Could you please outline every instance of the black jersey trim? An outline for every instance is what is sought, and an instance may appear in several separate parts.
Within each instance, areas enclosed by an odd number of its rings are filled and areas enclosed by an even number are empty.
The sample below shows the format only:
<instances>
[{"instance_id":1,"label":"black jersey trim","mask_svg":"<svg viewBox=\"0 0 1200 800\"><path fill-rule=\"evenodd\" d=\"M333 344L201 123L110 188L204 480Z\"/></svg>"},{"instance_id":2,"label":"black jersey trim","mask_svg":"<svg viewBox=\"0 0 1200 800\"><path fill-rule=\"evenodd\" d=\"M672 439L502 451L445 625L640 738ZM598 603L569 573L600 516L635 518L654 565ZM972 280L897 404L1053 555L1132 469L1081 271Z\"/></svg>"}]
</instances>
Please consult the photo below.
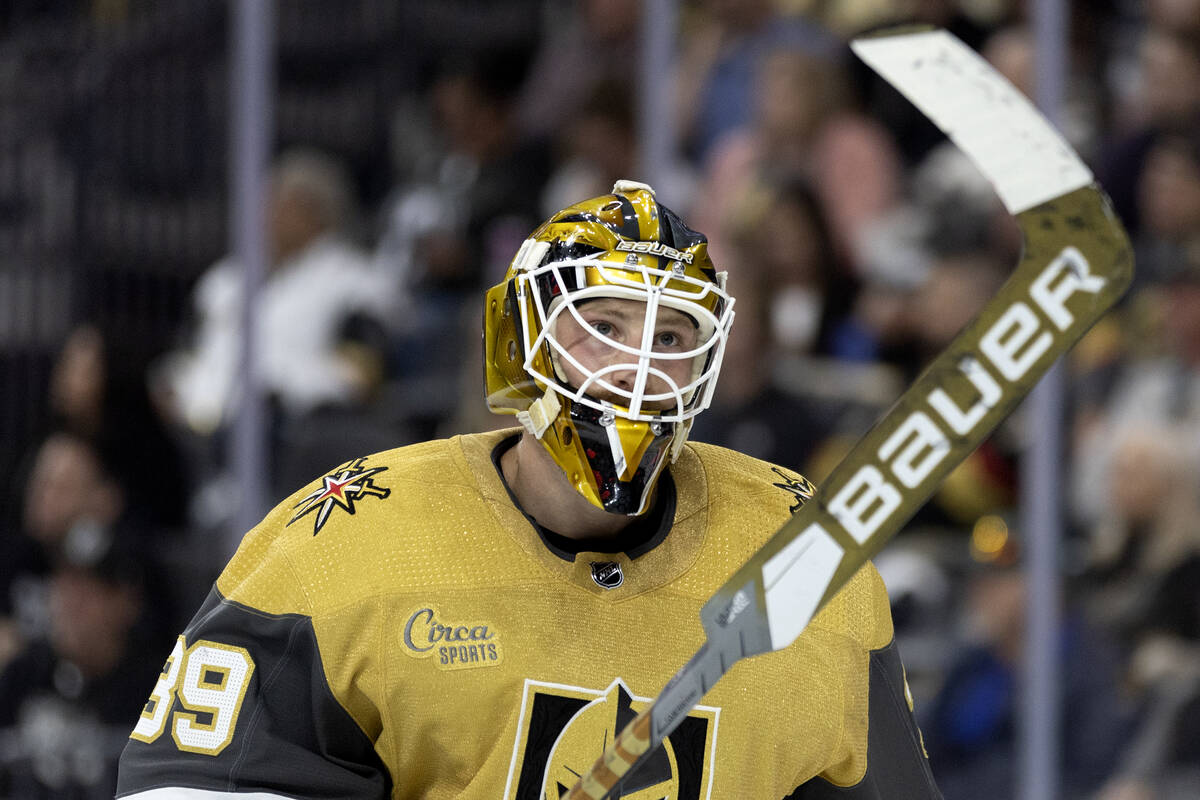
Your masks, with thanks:
<instances>
[{"instance_id":1,"label":"black jersey trim","mask_svg":"<svg viewBox=\"0 0 1200 800\"><path fill-rule=\"evenodd\" d=\"M215 586L183 634L189 645L201 639L245 648L256 662L231 745L217 755L180 752L167 730L150 743L131 739L121 757L117 798L157 788L178 787L222 792L259 791L316 798L389 796L392 786L390 772L368 736L329 687L311 617L301 614L273 614L224 598Z\"/></svg>"},{"instance_id":2,"label":"black jersey trim","mask_svg":"<svg viewBox=\"0 0 1200 800\"><path fill-rule=\"evenodd\" d=\"M853 786L839 787L821 778L814 778L804 783L783 800L893 800L898 797L907 800L942 800L923 749L920 731L908 706L902 662L894 639L886 647L871 651L869 661L869 690L867 767L863 778Z\"/></svg>"},{"instance_id":3,"label":"black jersey trim","mask_svg":"<svg viewBox=\"0 0 1200 800\"><path fill-rule=\"evenodd\" d=\"M677 491L669 470L664 470L659 479L657 496L654 505L645 515L636 519L617 535L610 537L579 539L564 536L543 526L523 509L504 476L501 461L502 456L518 442L522 434L518 433L504 439L496 445L491 454L493 465L513 504L531 524L548 550L562 560L573 563L577 555L582 552L623 553L633 560L651 551L665 540L673 525L677 503Z\"/></svg>"}]
</instances>

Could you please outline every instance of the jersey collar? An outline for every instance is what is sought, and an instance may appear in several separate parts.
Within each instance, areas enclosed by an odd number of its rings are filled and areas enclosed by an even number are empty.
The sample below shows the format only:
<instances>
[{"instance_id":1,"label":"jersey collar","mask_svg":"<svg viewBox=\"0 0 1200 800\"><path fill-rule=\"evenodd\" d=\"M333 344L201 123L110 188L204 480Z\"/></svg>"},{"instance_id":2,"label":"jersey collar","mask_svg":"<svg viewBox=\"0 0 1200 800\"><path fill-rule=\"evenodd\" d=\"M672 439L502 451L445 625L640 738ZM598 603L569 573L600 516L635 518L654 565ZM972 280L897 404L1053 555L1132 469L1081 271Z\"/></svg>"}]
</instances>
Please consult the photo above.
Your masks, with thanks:
<instances>
[{"instance_id":1,"label":"jersey collar","mask_svg":"<svg viewBox=\"0 0 1200 800\"><path fill-rule=\"evenodd\" d=\"M686 572L697 559L705 535L708 516L706 478L698 458L687 448L660 481L660 496L645 522L635 523L633 530L615 539L574 542L542 527L522 510L502 477L498 458L518 440L520 432L511 430L458 437L464 465L473 476L484 499L505 535L512 537L525 553L559 578L615 602L663 586Z\"/></svg>"}]
</instances>

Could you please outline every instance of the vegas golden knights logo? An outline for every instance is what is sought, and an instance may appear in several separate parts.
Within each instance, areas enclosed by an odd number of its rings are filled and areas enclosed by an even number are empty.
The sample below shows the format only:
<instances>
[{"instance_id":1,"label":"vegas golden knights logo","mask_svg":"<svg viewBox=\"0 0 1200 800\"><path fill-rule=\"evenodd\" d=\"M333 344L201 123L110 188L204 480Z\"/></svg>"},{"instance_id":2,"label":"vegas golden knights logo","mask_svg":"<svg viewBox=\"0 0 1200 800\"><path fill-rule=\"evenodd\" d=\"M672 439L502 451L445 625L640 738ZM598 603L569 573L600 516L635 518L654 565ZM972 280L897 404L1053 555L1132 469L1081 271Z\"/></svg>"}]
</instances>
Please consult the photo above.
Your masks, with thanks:
<instances>
[{"instance_id":1,"label":"vegas golden knights logo","mask_svg":"<svg viewBox=\"0 0 1200 800\"><path fill-rule=\"evenodd\" d=\"M653 699L633 696L619 678L604 691L527 680L513 756L513 766L504 797L508 800L560 800L603 752L605 745ZM719 709L698 705L647 762L625 778L614 797L623 800L708 800L711 793L713 759Z\"/></svg>"},{"instance_id":2,"label":"vegas golden knights logo","mask_svg":"<svg viewBox=\"0 0 1200 800\"><path fill-rule=\"evenodd\" d=\"M793 515L810 499L815 495L816 488L808 479L798 475L790 475L777 467L771 467L772 471L783 479L782 483L771 484L792 494L793 502L789 510Z\"/></svg>"},{"instance_id":3,"label":"vegas golden knights logo","mask_svg":"<svg viewBox=\"0 0 1200 800\"><path fill-rule=\"evenodd\" d=\"M356 503L370 497L385 499L390 496L390 489L378 486L372 477L387 470L387 467L364 467L366 456L349 462L322 478L322 485L300 500L294 507L297 511L287 525L291 525L307 515L315 513L314 519L313 536L319 534L334 509L339 508L351 515L356 513Z\"/></svg>"}]
</instances>

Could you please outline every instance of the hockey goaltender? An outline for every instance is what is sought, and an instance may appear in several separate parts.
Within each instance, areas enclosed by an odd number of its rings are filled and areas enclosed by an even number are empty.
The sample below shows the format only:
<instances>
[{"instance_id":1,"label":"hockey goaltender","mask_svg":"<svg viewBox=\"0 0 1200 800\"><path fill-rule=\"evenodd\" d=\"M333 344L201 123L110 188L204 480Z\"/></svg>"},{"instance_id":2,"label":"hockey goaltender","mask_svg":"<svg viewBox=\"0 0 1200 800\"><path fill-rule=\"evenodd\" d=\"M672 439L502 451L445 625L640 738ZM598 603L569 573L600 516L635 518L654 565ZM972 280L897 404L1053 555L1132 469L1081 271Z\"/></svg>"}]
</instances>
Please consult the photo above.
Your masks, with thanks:
<instances>
[{"instance_id":1,"label":"hockey goaltender","mask_svg":"<svg viewBox=\"0 0 1200 800\"><path fill-rule=\"evenodd\" d=\"M522 427L425 443L358 458L297 491L250 531L168 657L122 756L118 797L142 800L258 800L268 798L561 798L705 639L696 617L708 597L814 493L805 478L732 451L687 441L693 419L710 404L733 315L733 300L708 255L706 238L688 227L643 184L621 180L612 193L565 208L533 232L485 303L486 396L492 411L515 415ZM739 664L697 704L612 796L647 798L771 798L865 800L939 798L913 717L883 582L867 562L789 647Z\"/></svg>"}]
</instances>

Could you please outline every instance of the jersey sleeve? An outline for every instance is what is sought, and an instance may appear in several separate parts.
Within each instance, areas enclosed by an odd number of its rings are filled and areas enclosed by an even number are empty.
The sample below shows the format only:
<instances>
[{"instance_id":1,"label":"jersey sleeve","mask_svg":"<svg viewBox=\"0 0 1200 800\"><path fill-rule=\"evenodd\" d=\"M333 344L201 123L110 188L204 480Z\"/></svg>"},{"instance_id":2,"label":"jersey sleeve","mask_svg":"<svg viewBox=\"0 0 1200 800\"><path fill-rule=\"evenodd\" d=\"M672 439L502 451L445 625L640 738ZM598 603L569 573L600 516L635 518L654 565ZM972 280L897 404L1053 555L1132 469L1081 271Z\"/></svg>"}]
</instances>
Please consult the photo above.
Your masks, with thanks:
<instances>
[{"instance_id":1,"label":"jersey sleeve","mask_svg":"<svg viewBox=\"0 0 1200 800\"><path fill-rule=\"evenodd\" d=\"M894 634L886 589L873 565L868 564L842 593L830 604L828 616L822 620L827 633L837 633L843 647L837 648L842 671L845 720L842 739L822 773L806 781L783 800L885 800L898 797L914 800L941 800L913 711L913 704Z\"/></svg>"},{"instance_id":2,"label":"jersey sleeve","mask_svg":"<svg viewBox=\"0 0 1200 800\"><path fill-rule=\"evenodd\" d=\"M215 587L173 648L120 760L117 797L132 800L219 800L223 798L386 798L392 789L388 772L369 737L333 694L323 668L312 619L303 613L269 613L225 597Z\"/></svg>"},{"instance_id":3,"label":"jersey sleeve","mask_svg":"<svg viewBox=\"0 0 1200 800\"><path fill-rule=\"evenodd\" d=\"M910 704L899 653L893 640L888 646L870 653L866 769L862 779L850 786L840 786L821 776L810 779L784 800L884 800L900 797L916 800L941 800L942 796L934 781Z\"/></svg>"}]
</instances>

